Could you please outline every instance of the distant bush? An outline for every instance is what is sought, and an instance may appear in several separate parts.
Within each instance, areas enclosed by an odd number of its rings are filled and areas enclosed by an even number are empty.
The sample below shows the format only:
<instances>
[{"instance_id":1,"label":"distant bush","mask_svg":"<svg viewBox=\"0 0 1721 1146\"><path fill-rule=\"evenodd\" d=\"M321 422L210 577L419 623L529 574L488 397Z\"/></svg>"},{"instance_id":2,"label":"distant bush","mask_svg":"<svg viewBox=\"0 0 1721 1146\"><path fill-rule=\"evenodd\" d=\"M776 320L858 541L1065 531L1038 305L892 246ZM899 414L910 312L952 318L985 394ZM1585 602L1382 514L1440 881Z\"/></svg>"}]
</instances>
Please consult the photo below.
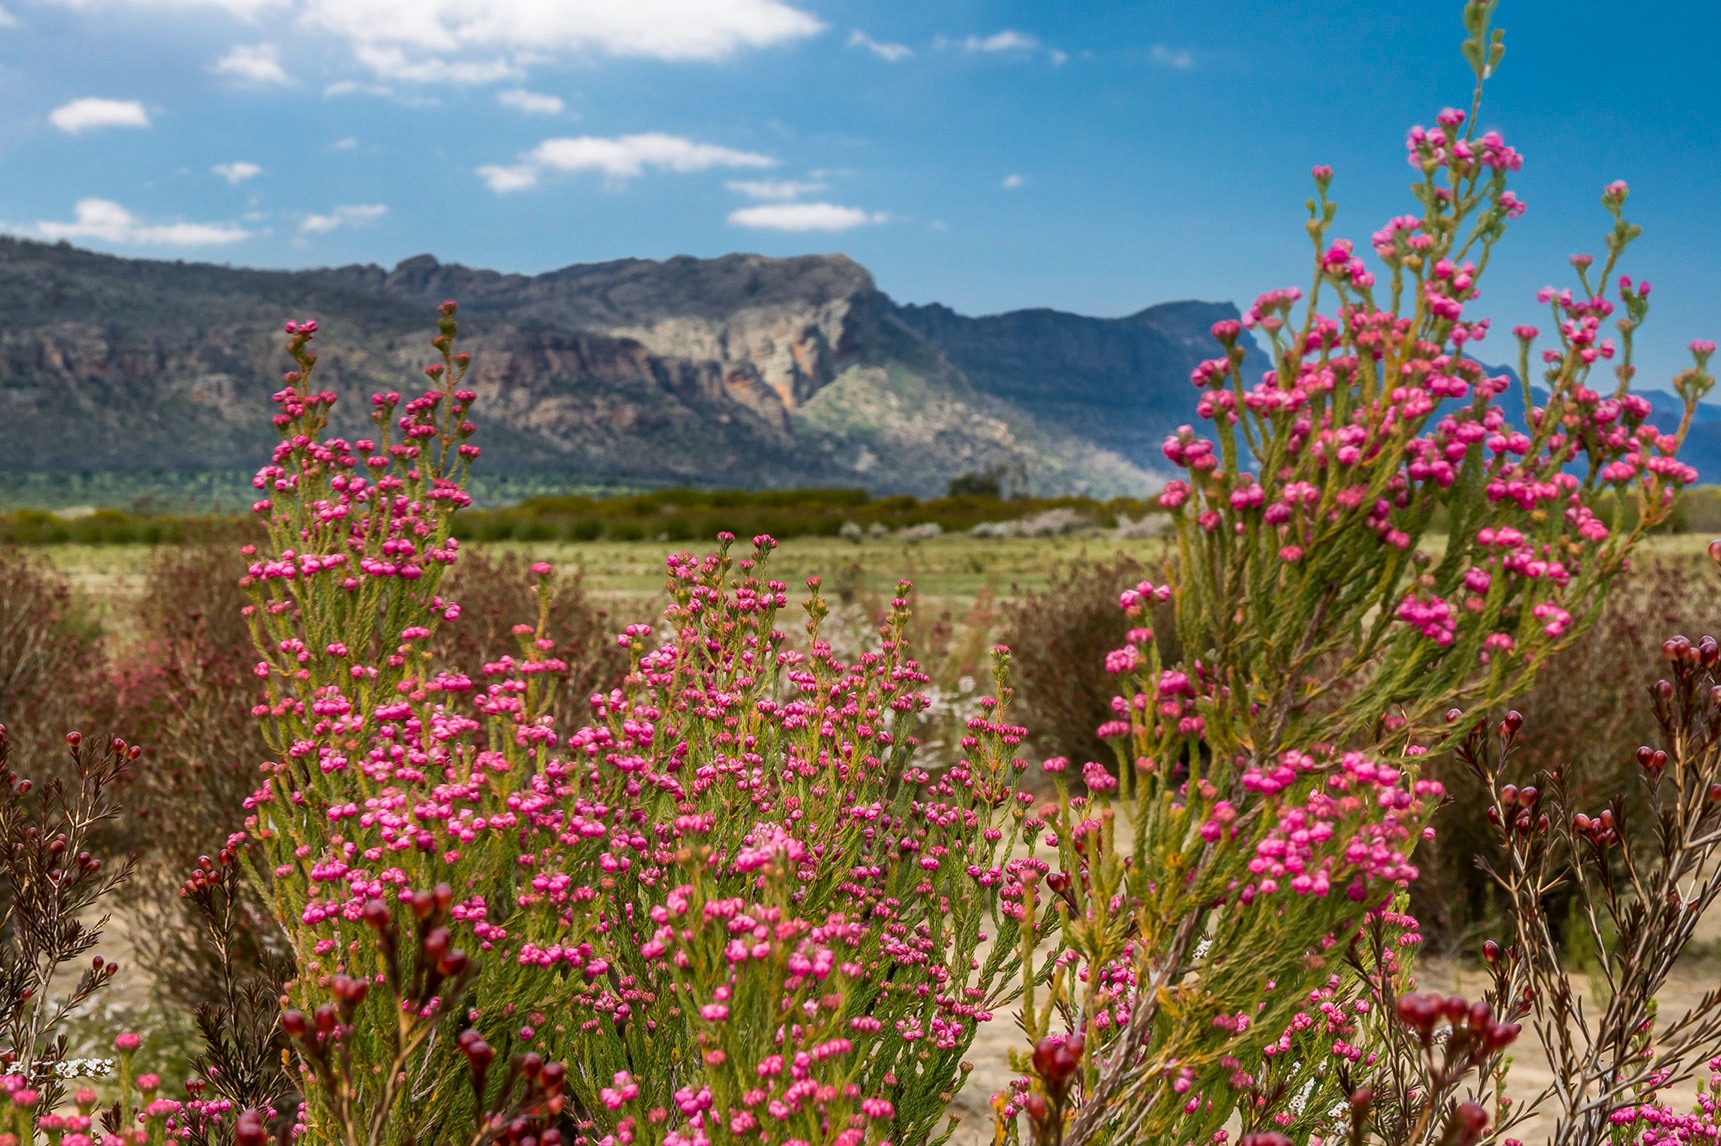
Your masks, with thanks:
<instances>
[{"instance_id":1,"label":"distant bush","mask_svg":"<svg viewBox=\"0 0 1721 1146\"><path fill-rule=\"evenodd\" d=\"M778 538L838 536L846 523L863 529L876 525L889 532L917 526L936 525L944 532L966 532L983 523L1010 522L1058 510L1104 527L1164 512L1152 501L1126 498L1103 501L1082 497L1006 498L1000 484L982 475L952 480L950 497L924 499L903 495L876 497L861 489L807 489L758 491L673 489L619 497L566 496L529 499L514 507L473 512L461 521L460 535L473 540L542 540L554 537L570 541L692 540L709 538L724 530L743 537L766 533Z\"/></svg>"},{"instance_id":2,"label":"distant bush","mask_svg":"<svg viewBox=\"0 0 1721 1146\"><path fill-rule=\"evenodd\" d=\"M1106 670L1106 655L1119 645L1119 596L1149 576L1147 564L1120 553L1109 560L1071 562L1053 570L1044 589L1014 595L1003 607L1001 642L1012 650L1012 668L1026 725L1034 730L1030 745L1038 757L1065 757L1078 763L1110 760L1114 752L1095 730L1112 718L1111 701L1117 690L1115 677ZM1167 608L1154 629L1163 636L1174 628Z\"/></svg>"},{"instance_id":3,"label":"distant bush","mask_svg":"<svg viewBox=\"0 0 1721 1146\"><path fill-rule=\"evenodd\" d=\"M190 543L202 540L232 539L253 534L255 527L249 520L236 517L192 517L148 514L142 515L106 507L77 517L34 509L20 509L0 515L0 545L87 544L85 545Z\"/></svg>"},{"instance_id":4,"label":"distant bush","mask_svg":"<svg viewBox=\"0 0 1721 1146\"><path fill-rule=\"evenodd\" d=\"M85 727L105 733L113 710L105 683L106 655L101 628L94 618L79 606L66 579L43 558L12 546L0 545L0 724L15 728L12 750L15 763L34 772L53 774L63 761L64 747L60 737L65 728Z\"/></svg>"},{"instance_id":5,"label":"distant bush","mask_svg":"<svg viewBox=\"0 0 1721 1146\"><path fill-rule=\"evenodd\" d=\"M179 892L200 855L216 853L243 821L243 801L257 786L260 765L270 755L261 724L250 712L262 693L252 670L256 657L243 611L249 601L239 583L247 564L230 544L204 543L160 548L150 557L136 614L137 641L112 668L121 711L118 724L150 749L149 765L128 775L123 796L130 812L120 842L144 853L131 904L140 963L154 976L164 999L187 1011L217 1000L225 983L221 959L199 940L204 925L196 906ZM284 939L254 887L236 885L229 937L231 960L248 974L285 955Z\"/></svg>"}]
</instances>

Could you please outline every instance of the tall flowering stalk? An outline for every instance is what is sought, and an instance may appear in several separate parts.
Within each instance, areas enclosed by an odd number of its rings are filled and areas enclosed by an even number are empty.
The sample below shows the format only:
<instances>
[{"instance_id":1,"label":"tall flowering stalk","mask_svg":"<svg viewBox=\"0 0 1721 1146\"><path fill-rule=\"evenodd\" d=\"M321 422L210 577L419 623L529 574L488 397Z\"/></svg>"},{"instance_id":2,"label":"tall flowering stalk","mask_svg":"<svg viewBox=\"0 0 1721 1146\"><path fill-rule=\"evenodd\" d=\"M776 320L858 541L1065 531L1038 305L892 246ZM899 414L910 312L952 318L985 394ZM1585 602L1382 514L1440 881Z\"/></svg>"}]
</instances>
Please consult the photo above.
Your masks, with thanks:
<instances>
[{"instance_id":1,"label":"tall flowering stalk","mask_svg":"<svg viewBox=\"0 0 1721 1146\"><path fill-rule=\"evenodd\" d=\"M553 1118L590 1141L912 1143L937 1139L977 1027L1016 992L1022 863L1008 858L1021 810L1013 751L1023 734L995 704L969 724L965 759L933 771L917 765L912 731L926 677L907 652L906 583L874 649L845 664L818 633L827 609L813 580L803 647L774 626L789 590L766 574L771 538L736 560L727 535L713 556L670 558L664 644L639 624L618 638L632 665L623 687L591 698L586 728L555 728L553 683L566 672L545 632L551 568L538 564L540 619L517 626L518 652L460 673L433 668L431 638L460 607L438 595L440 576L459 554L450 525L475 448L452 303L444 305L429 388L415 400L377 396L375 440L324 438L333 394L312 390L314 322L287 326L296 367L277 396L282 444L257 478L269 535L246 577L274 761L247 805L252 815L225 850L264 883L298 960L281 1022L300 1049L310 1142L490 1142L516 1118ZM514 1079L541 1080L554 1064L554 1090L528 1090L529 1109L509 1114Z\"/></svg>"},{"instance_id":2,"label":"tall flowering stalk","mask_svg":"<svg viewBox=\"0 0 1721 1146\"><path fill-rule=\"evenodd\" d=\"M1581 633L1637 540L1667 515L1674 492L1696 475L1674 456L1700 396L1710 388L1709 344L1693 344L1695 366L1675 380L1686 414L1673 435L1649 425L1650 402L1631 391L1633 339L1646 314L1649 287L1615 275L1617 260L1638 230L1624 218L1625 184L1610 184L1601 202L1613 220L1602 265L1577 257L1578 288L1543 292L1557 330L1535 387L1528 370L1535 329L1517 330L1525 425L1515 426L1500 402L1513 383L1477 360L1489 320L1472 315L1480 276L1523 203L1507 186L1522 158L1496 133L1476 130L1482 83L1504 54L1489 0L1466 3L1464 53L1478 81L1470 111L1448 110L1407 139L1420 213L1395 218L1371 237L1379 272L1333 231L1332 170L1317 167L1308 228L1315 254L1312 288L1271 291L1213 333L1224 352L1193 372L1211 439L1186 426L1164 444L1166 457L1187 472L1160 499L1177 516L1178 555L1167 584L1143 583L1121 602L1135 627L1109 664L1123 686L1105 735L1117 746L1116 770L1088 764L1079 795L1057 774L1060 796L1039 813L1059 861L1037 888L1023 946L1061 929L1061 949L1044 984L1028 979L1027 1030L1039 1042L1022 1085L1000 1100L1001 1129L1047 1142L1206 1141L1239 1113L1247 1130L1311 1129L1349 1096L1343 1084L1365 1052L1342 1036L1324 1056L1291 1055L1299 1031L1353 1026L1363 981L1395 972L1352 951L1364 931L1386 923L1395 891L1417 874L1409 858L1442 794L1415 766L1456 704L1478 715L1522 690L1537 667ZM1173 601L1182 661L1164 665L1146 620L1150 604ZM1461 1131L1449 1109L1404 1124L1410 1142ZM1246 371L1245 327L1263 337L1272 359L1258 375ZM1393 944L1414 947L1413 924Z\"/></svg>"}]
</instances>

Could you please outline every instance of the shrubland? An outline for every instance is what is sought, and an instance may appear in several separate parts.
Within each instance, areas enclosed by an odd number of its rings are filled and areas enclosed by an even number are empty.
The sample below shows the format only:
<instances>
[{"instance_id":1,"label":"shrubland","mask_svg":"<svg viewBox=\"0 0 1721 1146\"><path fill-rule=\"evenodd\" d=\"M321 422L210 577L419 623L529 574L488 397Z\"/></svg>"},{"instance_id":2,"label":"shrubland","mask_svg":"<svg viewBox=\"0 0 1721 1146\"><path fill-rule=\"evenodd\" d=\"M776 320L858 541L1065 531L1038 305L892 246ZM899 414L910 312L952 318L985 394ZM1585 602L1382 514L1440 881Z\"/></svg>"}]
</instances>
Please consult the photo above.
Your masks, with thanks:
<instances>
[{"instance_id":1,"label":"shrubland","mask_svg":"<svg viewBox=\"0 0 1721 1146\"><path fill-rule=\"evenodd\" d=\"M0 1142L645 1143L913 1144L942 1141L982 1026L1016 1024L1015 1082L992 1098L995 1143L1502 1143L1538 1115L1563 1144L1713 1140L1721 1075L1721 994L1669 1016L1656 1000L1721 889L1721 648L1712 637L1645 639L1665 599L1701 590L1632 561L1695 475L1677 456L1715 347L1693 342L1679 429L1657 430L1631 361L1651 289L1619 272L1633 238L1623 182L1604 188L1604 255L1574 257L1575 285L1543 291L1550 329L1517 328L1523 424L1500 401L1512 381L1479 365L1478 280L1525 205L1509 187L1522 157L1478 120L1483 83L1504 55L1490 0L1462 7L1474 98L1407 136L1415 205L1358 245L1338 233L1333 171L1313 170L1310 284L1263 293L1194 374L1196 418L1165 443L1172 542L1163 562L1066 570L1007 622L1023 651L942 635L931 667L916 658L910 584L880 602L776 578L769 534L669 556L659 621L613 625L546 562L476 559L461 529L480 429L454 302L441 306L421 390L375 394L366 438L332 436L314 322L290 322L270 457L236 561L219 546L157 557L139 624L143 658L81 692L69 687L100 651L43 569L19 556L20 681L34 705L88 696L96 719L146 735L65 738L65 761L32 755L29 778L1 751ZM113 1060L73 1061L66 1025L123 971L97 956L102 907L153 865L178 882L155 916L206 953L168 975L198 1000L202 1052L188 1062L143 1063L135 1032L112 1039ZM1418 887L1450 819L1487 883L1463 893L1489 985L1473 1000L1417 990ZM979 669L992 679L960 716L934 716L933 676ZM1661 671L1637 705L1613 699L1630 654ZM1512 1052L1539 1042L1550 1081L1515 1087ZM1612 749L1563 727L1586 705L1621 739ZM1043 715L1066 754L1035 756L1025 714ZM1667 1092L1711 1075L1695 1111L1673 1110ZM144 867L111 857L129 842L150 850Z\"/></svg>"}]
</instances>

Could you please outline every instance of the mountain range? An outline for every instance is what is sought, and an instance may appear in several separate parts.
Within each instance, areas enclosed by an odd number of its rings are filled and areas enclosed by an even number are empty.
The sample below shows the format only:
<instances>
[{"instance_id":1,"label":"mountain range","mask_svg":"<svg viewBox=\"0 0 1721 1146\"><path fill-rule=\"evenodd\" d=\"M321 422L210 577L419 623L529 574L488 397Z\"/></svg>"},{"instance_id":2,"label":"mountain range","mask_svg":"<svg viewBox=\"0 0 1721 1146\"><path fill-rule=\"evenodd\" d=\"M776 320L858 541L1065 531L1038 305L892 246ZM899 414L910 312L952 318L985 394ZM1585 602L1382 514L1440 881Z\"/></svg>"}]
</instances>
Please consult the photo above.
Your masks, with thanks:
<instances>
[{"instance_id":1,"label":"mountain range","mask_svg":"<svg viewBox=\"0 0 1721 1146\"><path fill-rule=\"evenodd\" d=\"M0 471L14 473L246 470L264 457L274 438L267 395L279 386L283 319L317 319L322 384L343 395L343 432L360 434L370 391L407 388L426 361L438 302L458 299L487 472L544 475L573 485L864 486L879 492L938 493L961 474L1009 470L1039 493L1143 494L1164 478L1157 447L1168 419L1188 420L1188 372L1202 355L1211 322L1238 313L1227 303L1177 302L1113 320L1041 310L970 319L941 306L899 306L877 288L867 270L843 255L611 261L528 276L448 266L425 254L398 264L285 272L121 258L59 245L0 237Z\"/></svg>"},{"instance_id":2,"label":"mountain range","mask_svg":"<svg viewBox=\"0 0 1721 1146\"><path fill-rule=\"evenodd\" d=\"M1121 318L1095 318L1042 309L971 318L942 305L899 305L878 289L867 270L843 255L611 261L529 276L463 268L422 254L388 269L372 265L287 272L121 258L61 245L0 237L0 476L236 472L257 466L275 440L268 397L280 384L284 319L317 319L320 379L342 396L336 429L362 437L371 391L413 388L441 300L458 299L486 475L520 475L548 487L699 485L713 487L863 486L880 493L940 494L956 476L1007 472L1034 493L1144 494L1169 476L1158 448L1166 433L1194 417L1189 372L1210 350L1209 326L1239 313L1229 302L1170 302ZM1694 429L1690 457L1706 475L1721 473L1721 410L1707 408ZM1675 404L1659 395L1658 420Z\"/></svg>"}]
</instances>

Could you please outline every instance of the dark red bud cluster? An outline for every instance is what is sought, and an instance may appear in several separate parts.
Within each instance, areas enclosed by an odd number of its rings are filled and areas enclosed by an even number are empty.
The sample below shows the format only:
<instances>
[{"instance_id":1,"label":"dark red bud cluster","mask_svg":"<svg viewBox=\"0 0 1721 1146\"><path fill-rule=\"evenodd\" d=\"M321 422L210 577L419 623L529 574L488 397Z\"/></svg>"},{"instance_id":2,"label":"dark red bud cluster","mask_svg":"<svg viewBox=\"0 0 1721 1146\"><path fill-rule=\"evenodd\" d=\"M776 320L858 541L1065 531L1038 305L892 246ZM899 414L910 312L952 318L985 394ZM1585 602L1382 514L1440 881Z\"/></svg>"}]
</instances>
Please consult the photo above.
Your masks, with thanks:
<instances>
[{"instance_id":1,"label":"dark red bud cluster","mask_svg":"<svg viewBox=\"0 0 1721 1146\"><path fill-rule=\"evenodd\" d=\"M231 848L223 847L214 859L206 855L199 856L195 867L181 888L180 895L184 897L196 897L222 885L236 870L237 855Z\"/></svg>"},{"instance_id":2,"label":"dark red bud cluster","mask_svg":"<svg viewBox=\"0 0 1721 1146\"><path fill-rule=\"evenodd\" d=\"M1662 648L1663 657L1671 662L1688 666L1700 665L1705 668L1713 668L1721 658L1721 645L1713 636L1703 635L1695 644L1684 636L1676 635L1663 643Z\"/></svg>"},{"instance_id":3,"label":"dark red bud cluster","mask_svg":"<svg viewBox=\"0 0 1721 1146\"><path fill-rule=\"evenodd\" d=\"M1533 786L1527 786L1521 789L1509 783L1500 789L1499 806L1488 808L1488 820L1496 825L1504 822L1510 828L1524 835L1546 831L1549 826L1549 818L1544 814L1535 814L1534 809L1539 800L1539 790Z\"/></svg>"},{"instance_id":4,"label":"dark red bud cluster","mask_svg":"<svg viewBox=\"0 0 1721 1146\"><path fill-rule=\"evenodd\" d=\"M1583 813L1573 815L1572 826L1574 833L1585 838L1598 847L1606 847L1618 843L1619 839L1612 810L1608 809L1602 811L1598 817L1593 818Z\"/></svg>"},{"instance_id":5,"label":"dark red bud cluster","mask_svg":"<svg viewBox=\"0 0 1721 1146\"><path fill-rule=\"evenodd\" d=\"M1666 752L1662 750L1653 749L1646 745L1639 747L1636 751L1636 759L1641 768L1653 778L1663 770L1669 757Z\"/></svg>"},{"instance_id":6,"label":"dark red bud cluster","mask_svg":"<svg viewBox=\"0 0 1721 1146\"><path fill-rule=\"evenodd\" d=\"M267 1146L269 1135L266 1121L262 1113L256 1110L248 1110L240 1114L234 1125L234 1146Z\"/></svg>"},{"instance_id":7,"label":"dark red bud cluster","mask_svg":"<svg viewBox=\"0 0 1721 1146\"><path fill-rule=\"evenodd\" d=\"M1061 1099L1072 1077L1078 1069L1085 1051L1085 1038L1081 1033L1064 1037L1048 1035L1038 1041L1031 1056L1033 1069L1054 1099Z\"/></svg>"},{"instance_id":8,"label":"dark red bud cluster","mask_svg":"<svg viewBox=\"0 0 1721 1146\"><path fill-rule=\"evenodd\" d=\"M353 978L343 975L336 975L332 981L331 988L337 1000L343 1022L350 1022L358 1007L363 1001L368 993L370 983L366 980Z\"/></svg>"},{"instance_id":9,"label":"dark red bud cluster","mask_svg":"<svg viewBox=\"0 0 1721 1146\"><path fill-rule=\"evenodd\" d=\"M1510 743L1522 729L1524 722L1522 714L1515 710L1509 710L1497 726L1499 737Z\"/></svg>"},{"instance_id":10,"label":"dark red bud cluster","mask_svg":"<svg viewBox=\"0 0 1721 1146\"><path fill-rule=\"evenodd\" d=\"M1479 1141L1491 1120L1485 1108L1473 1101L1461 1102L1454 1110L1441 1140L1441 1146L1472 1146Z\"/></svg>"},{"instance_id":11,"label":"dark red bud cluster","mask_svg":"<svg viewBox=\"0 0 1721 1146\"><path fill-rule=\"evenodd\" d=\"M1425 1046L1432 1044L1434 1032L1444 1023L1452 1029L1446 1044L1449 1059L1458 1056L1479 1056L1496 1052L1511 1044L1522 1030L1519 1024L1497 1022L1488 1003L1481 1000L1471 1003L1458 996L1423 995L1412 993L1399 997L1396 1009L1399 1020Z\"/></svg>"},{"instance_id":12,"label":"dark red bud cluster","mask_svg":"<svg viewBox=\"0 0 1721 1146\"><path fill-rule=\"evenodd\" d=\"M1502 804L1508 807L1517 806L1528 809L1534 807L1539 798L1539 790L1533 786L1527 786L1521 789L1508 783L1501 790L1500 796Z\"/></svg>"}]
</instances>

